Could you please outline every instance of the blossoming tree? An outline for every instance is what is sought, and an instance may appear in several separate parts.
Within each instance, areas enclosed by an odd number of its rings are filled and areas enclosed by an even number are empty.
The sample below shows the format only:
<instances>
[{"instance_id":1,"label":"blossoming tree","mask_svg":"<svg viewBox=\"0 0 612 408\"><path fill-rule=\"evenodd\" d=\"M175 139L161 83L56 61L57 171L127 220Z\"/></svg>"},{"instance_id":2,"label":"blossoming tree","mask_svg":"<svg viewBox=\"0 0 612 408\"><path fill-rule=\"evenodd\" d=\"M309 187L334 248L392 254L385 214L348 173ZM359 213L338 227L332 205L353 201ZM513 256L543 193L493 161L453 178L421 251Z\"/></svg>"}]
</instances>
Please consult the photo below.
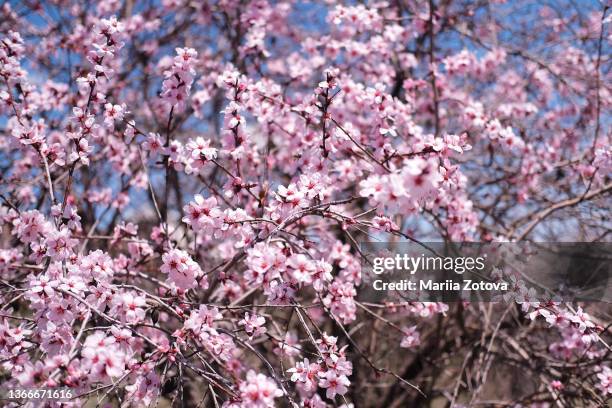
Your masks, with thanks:
<instances>
[{"instance_id":1,"label":"blossoming tree","mask_svg":"<svg viewBox=\"0 0 612 408\"><path fill-rule=\"evenodd\" d=\"M0 21L0 384L10 388L71 387L76 397L67 403L79 406L89 401L120 406L157 406L160 399L190 406L230 407L425 406L604 406L612 395L610 315L603 306L525 300L518 304L409 302L394 304L359 301L364 279L359 243L374 236L384 240L510 241L543 240L599 241L609 239L612 178L609 1L570 2L436 0L367 2L239 0L3 1ZM521 376L510 385L498 374Z\"/></svg>"}]
</instances>

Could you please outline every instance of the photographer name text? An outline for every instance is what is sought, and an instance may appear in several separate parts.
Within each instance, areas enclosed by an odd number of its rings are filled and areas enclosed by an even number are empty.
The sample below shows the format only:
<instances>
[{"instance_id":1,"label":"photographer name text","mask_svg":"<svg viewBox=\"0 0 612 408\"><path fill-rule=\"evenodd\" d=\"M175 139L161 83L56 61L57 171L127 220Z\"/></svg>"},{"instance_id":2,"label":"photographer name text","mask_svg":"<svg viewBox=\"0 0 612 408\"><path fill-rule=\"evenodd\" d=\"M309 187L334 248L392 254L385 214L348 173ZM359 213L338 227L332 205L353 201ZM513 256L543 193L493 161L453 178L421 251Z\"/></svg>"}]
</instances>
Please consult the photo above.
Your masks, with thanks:
<instances>
[{"instance_id":1,"label":"photographer name text","mask_svg":"<svg viewBox=\"0 0 612 408\"><path fill-rule=\"evenodd\" d=\"M386 282L380 279L373 281L373 289L379 291L415 291L419 290L424 291L505 291L509 289L508 282L490 282L476 281L469 279L465 279L460 282L451 280L440 282L432 280L427 280L413 281L405 279L397 281Z\"/></svg>"},{"instance_id":2,"label":"photographer name text","mask_svg":"<svg viewBox=\"0 0 612 408\"><path fill-rule=\"evenodd\" d=\"M397 254L392 257L375 257L372 264L372 272L376 275L380 275L385 272L398 272L409 275L412 279L404 279L392 281L386 281L382 279L375 279L372 284L375 291L495 291L505 291L509 289L509 284L503 281L499 282L480 281L471 279L464 279L460 281L452 279L440 281L429 279L412 280L418 271L424 272L439 271L453 272L458 275L462 275L466 272L473 273L480 273L484 271L486 254L482 257L432 257L423 255L417 256L411 256L407 254Z\"/></svg>"}]
</instances>

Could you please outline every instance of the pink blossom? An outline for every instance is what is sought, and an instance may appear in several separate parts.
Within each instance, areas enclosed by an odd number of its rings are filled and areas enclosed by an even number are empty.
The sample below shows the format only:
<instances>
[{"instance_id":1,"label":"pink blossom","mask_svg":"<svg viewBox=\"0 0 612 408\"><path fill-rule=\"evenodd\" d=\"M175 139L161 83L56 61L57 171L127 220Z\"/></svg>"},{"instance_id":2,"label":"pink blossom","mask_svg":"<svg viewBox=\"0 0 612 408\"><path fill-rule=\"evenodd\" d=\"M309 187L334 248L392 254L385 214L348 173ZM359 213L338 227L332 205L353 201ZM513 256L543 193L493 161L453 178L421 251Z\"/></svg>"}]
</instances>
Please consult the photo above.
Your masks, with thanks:
<instances>
[{"instance_id":1,"label":"pink blossom","mask_svg":"<svg viewBox=\"0 0 612 408\"><path fill-rule=\"evenodd\" d=\"M265 322L265 317L253 314L252 315L247 312L244 316L244 318L238 323L243 326L245 330L251 339L252 338L264 334L268 330L264 327L266 320Z\"/></svg>"},{"instance_id":2,"label":"pink blossom","mask_svg":"<svg viewBox=\"0 0 612 408\"><path fill-rule=\"evenodd\" d=\"M306 391L312 391L316 390L317 384L317 380L320 370L319 364L314 363L310 363L307 358L302 361L296 363L295 367L287 370L288 373L291 373L291 381L303 383L303 386Z\"/></svg>"},{"instance_id":3,"label":"pink blossom","mask_svg":"<svg viewBox=\"0 0 612 408\"><path fill-rule=\"evenodd\" d=\"M597 378L600 380L599 387L604 395L612 394L612 368L605 366L601 366L601 372L597 374Z\"/></svg>"},{"instance_id":4,"label":"pink blossom","mask_svg":"<svg viewBox=\"0 0 612 408\"><path fill-rule=\"evenodd\" d=\"M274 381L262 374L257 374L254 370L249 370L246 376L246 380L241 383L239 389L241 398L245 405L254 408L263 408L274 407L274 399L283 395L283 394Z\"/></svg>"},{"instance_id":5,"label":"pink blossom","mask_svg":"<svg viewBox=\"0 0 612 408\"><path fill-rule=\"evenodd\" d=\"M203 278L202 271L197 263L196 264L186 252L178 249L173 249L163 255L162 258L163 264L160 271L169 275L169 280L182 290L187 290L193 288L197 285L197 279Z\"/></svg>"},{"instance_id":6,"label":"pink blossom","mask_svg":"<svg viewBox=\"0 0 612 408\"><path fill-rule=\"evenodd\" d=\"M197 51L191 48L176 48L176 57L174 57L172 66L164 72L165 79L162 86L162 97L172 106L176 105L179 110L184 108L194 79L195 71L194 66L197 56Z\"/></svg>"},{"instance_id":7,"label":"pink blossom","mask_svg":"<svg viewBox=\"0 0 612 408\"><path fill-rule=\"evenodd\" d=\"M400 347L410 348L414 348L420 344L420 335L415 326L411 326L413 327L408 327L403 329L403 335L402 340L400 344Z\"/></svg>"},{"instance_id":8,"label":"pink blossom","mask_svg":"<svg viewBox=\"0 0 612 408\"><path fill-rule=\"evenodd\" d=\"M205 199L202 195L198 194L194 196L194 201L189 203L183 208L186 215L182 221L189 225L196 232L200 232L204 234L212 234L221 226L222 218L222 213L220 209L217 205L217 199L214 197L210 197Z\"/></svg>"},{"instance_id":9,"label":"pink blossom","mask_svg":"<svg viewBox=\"0 0 612 408\"><path fill-rule=\"evenodd\" d=\"M319 382L319 386L326 389L326 394L327 398L334 399L336 395L344 395L348 390L348 386L350 386L350 382L346 376L342 375L338 376L335 371L327 371L321 375L321 379Z\"/></svg>"}]
</instances>

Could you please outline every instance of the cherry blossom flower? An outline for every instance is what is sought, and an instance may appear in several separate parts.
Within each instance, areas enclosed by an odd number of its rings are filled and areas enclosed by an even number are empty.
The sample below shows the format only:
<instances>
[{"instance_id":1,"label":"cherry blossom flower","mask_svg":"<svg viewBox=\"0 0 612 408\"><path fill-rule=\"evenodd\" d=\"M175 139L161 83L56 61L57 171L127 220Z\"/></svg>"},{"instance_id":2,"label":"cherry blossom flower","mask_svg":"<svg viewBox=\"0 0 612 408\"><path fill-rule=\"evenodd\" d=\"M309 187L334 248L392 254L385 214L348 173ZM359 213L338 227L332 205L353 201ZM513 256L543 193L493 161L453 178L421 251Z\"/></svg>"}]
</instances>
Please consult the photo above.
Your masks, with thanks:
<instances>
[{"instance_id":1,"label":"cherry blossom flower","mask_svg":"<svg viewBox=\"0 0 612 408\"><path fill-rule=\"evenodd\" d=\"M169 280L182 290L187 290L196 287L198 279L203 277L202 272L198 264L194 262L186 252L178 249L173 249L163 255L162 258L163 264L160 271L169 275Z\"/></svg>"},{"instance_id":2,"label":"cherry blossom flower","mask_svg":"<svg viewBox=\"0 0 612 408\"><path fill-rule=\"evenodd\" d=\"M408 327L403 329L403 335L402 340L399 347L412 348L418 346L420 343L420 335L415 326L411 326L413 327Z\"/></svg>"},{"instance_id":3,"label":"cherry blossom flower","mask_svg":"<svg viewBox=\"0 0 612 408\"><path fill-rule=\"evenodd\" d=\"M348 387L350 384L350 382L346 376L342 375L338 376L335 371L327 371L321 375L322 377L319 382L319 386L326 389L326 394L327 398L334 399L338 395L344 395L348 391Z\"/></svg>"},{"instance_id":4,"label":"cherry blossom flower","mask_svg":"<svg viewBox=\"0 0 612 408\"><path fill-rule=\"evenodd\" d=\"M192 48L176 48L176 57L174 57L172 66L168 70L164 71L165 80L163 82L161 96L172 106L176 106L180 111L184 108L194 80L195 71L194 66L197 56L197 51Z\"/></svg>"},{"instance_id":5,"label":"cherry blossom flower","mask_svg":"<svg viewBox=\"0 0 612 408\"><path fill-rule=\"evenodd\" d=\"M239 325L242 325L250 338L256 337L263 334L267 331L264 326L266 321L264 317L253 314L245 313L244 318L240 322L239 320Z\"/></svg>"},{"instance_id":6,"label":"cherry blossom flower","mask_svg":"<svg viewBox=\"0 0 612 408\"><path fill-rule=\"evenodd\" d=\"M263 408L274 407L274 399L284 395L273 380L262 374L257 374L254 370L249 370L246 376L246 380L240 384L239 390L241 399L246 406L257 408Z\"/></svg>"},{"instance_id":7,"label":"cherry blossom flower","mask_svg":"<svg viewBox=\"0 0 612 408\"><path fill-rule=\"evenodd\" d=\"M317 386L317 380L320 370L319 364L314 363L310 363L307 358L300 362L296 363L295 367L287 370L288 373L291 373L291 381L303 383L303 386L306 391L314 391Z\"/></svg>"},{"instance_id":8,"label":"cherry blossom flower","mask_svg":"<svg viewBox=\"0 0 612 408\"><path fill-rule=\"evenodd\" d=\"M604 365L601 372L597 374L597 377L600 381L599 387L604 395L612 394L612 369Z\"/></svg>"},{"instance_id":9,"label":"cherry blossom flower","mask_svg":"<svg viewBox=\"0 0 612 408\"><path fill-rule=\"evenodd\" d=\"M186 215L182 221L189 225L196 232L200 232L207 235L214 233L221 226L222 218L222 213L220 209L217 205L217 199L214 197L210 197L206 199L201 195L197 194L194 198L195 199L183 208Z\"/></svg>"}]
</instances>

